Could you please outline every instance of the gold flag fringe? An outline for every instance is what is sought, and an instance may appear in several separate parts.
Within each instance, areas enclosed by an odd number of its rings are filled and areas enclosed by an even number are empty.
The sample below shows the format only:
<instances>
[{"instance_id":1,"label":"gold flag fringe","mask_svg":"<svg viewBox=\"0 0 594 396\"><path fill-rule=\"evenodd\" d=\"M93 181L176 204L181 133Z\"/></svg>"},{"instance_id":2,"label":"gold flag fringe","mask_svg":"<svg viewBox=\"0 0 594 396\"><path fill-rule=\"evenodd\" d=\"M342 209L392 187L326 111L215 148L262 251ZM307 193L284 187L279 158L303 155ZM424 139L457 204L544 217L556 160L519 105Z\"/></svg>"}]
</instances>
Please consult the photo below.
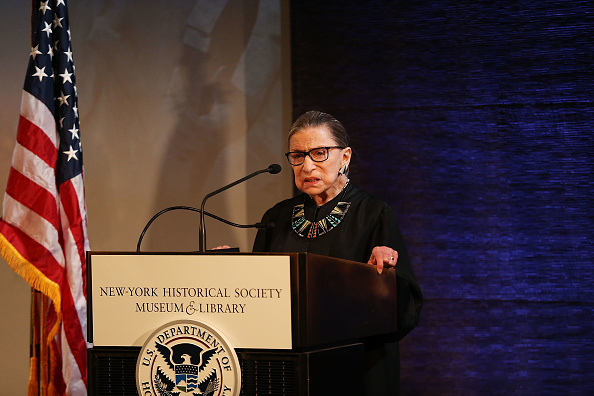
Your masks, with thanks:
<instances>
[{"instance_id":1,"label":"gold flag fringe","mask_svg":"<svg viewBox=\"0 0 594 396\"><path fill-rule=\"evenodd\" d=\"M62 320L60 288L58 284L49 279L36 267L23 257L13 245L0 233L0 254L12 269L28 283L33 288L49 298L52 302L57 315L56 322L50 331L44 328L42 332L41 338L45 338L45 342L40 342L41 350L41 371L42 395L55 395L56 391L51 382L51 373L55 372L57 361L55 347L52 345L54 338L58 333ZM38 365L38 360L36 353L31 357L30 364L30 374L28 390L28 396L37 395L39 390ZM48 373L50 382L48 385ZM49 356L49 367L47 365ZM33 321L32 326L36 325Z\"/></svg>"},{"instance_id":2,"label":"gold flag fringe","mask_svg":"<svg viewBox=\"0 0 594 396\"><path fill-rule=\"evenodd\" d=\"M61 313L61 298L59 285L49 279L36 267L25 259L11 243L0 233L0 254L14 271L19 275L32 287L48 297L53 301L55 310L59 316Z\"/></svg>"}]
</instances>

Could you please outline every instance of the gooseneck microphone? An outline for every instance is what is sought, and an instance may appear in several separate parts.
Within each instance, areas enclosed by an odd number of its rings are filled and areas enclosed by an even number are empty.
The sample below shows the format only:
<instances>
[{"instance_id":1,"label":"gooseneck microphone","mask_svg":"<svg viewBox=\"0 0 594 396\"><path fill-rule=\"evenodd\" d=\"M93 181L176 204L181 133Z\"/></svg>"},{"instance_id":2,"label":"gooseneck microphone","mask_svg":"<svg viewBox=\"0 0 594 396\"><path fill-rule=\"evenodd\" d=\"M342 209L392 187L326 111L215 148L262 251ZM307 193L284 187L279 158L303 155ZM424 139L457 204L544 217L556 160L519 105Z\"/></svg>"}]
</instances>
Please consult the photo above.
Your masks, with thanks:
<instances>
[{"instance_id":1,"label":"gooseneck microphone","mask_svg":"<svg viewBox=\"0 0 594 396\"><path fill-rule=\"evenodd\" d=\"M206 235L205 212L204 208L206 202L209 198L222 192L232 187L256 176L262 173L278 174L283 168L278 164L272 164L265 169L260 170L255 172L214 191L206 195L203 200L201 205L200 212L200 223L199 236L200 252L206 252Z\"/></svg>"}]
</instances>

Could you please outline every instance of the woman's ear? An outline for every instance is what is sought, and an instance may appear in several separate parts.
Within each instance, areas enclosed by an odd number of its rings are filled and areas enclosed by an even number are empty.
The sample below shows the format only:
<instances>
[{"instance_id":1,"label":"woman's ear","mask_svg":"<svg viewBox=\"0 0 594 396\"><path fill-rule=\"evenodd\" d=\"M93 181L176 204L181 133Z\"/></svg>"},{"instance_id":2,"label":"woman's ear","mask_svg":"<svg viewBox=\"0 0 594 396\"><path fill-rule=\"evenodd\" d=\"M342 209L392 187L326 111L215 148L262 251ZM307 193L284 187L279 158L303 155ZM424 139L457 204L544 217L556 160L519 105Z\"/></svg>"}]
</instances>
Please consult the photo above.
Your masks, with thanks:
<instances>
[{"instance_id":1,"label":"woman's ear","mask_svg":"<svg viewBox=\"0 0 594 396\"><path fill-rule=\"evenodd\" d=\"M343 154L342 165L338 173L339 175L346 174L348 167L350 163L350 159L352 151L350 147L348 147L344 149Z\"/></svg>"},{"instance_id":2,"label":"woman's ear","mask_svg":"<svg viewBox=\"0 0 594 396\"><path fill-rule=\"evenodd\" d=\"M349 167L352 151L353 150L349 147L346 147L343 152L343 160L346 167L347 169Z\"/></svg>"}]
</instances>

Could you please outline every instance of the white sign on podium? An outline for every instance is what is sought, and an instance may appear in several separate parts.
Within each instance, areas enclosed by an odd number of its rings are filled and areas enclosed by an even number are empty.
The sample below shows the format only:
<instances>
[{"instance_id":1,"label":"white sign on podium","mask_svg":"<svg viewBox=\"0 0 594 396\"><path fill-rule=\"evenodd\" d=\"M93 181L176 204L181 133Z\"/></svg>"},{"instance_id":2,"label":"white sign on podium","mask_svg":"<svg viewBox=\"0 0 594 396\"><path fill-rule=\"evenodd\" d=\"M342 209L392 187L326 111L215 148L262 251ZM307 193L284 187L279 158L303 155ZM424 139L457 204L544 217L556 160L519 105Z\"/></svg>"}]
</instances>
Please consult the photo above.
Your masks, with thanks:
<instances>
[{"instance_id":1,"label":"white sign on podium","mask_svg":"<svg viewBox=\"0 0 594 396\"><path fill-rule=\"evenodd\" d=\"M205 255L167 254L92 254L90 262L91 293L89 302L92 315L92 338L94 346L142 346L147 337L163 324L177 320L195 320L210 324L224 334L235 348L268 349L292 349L290 260L289 256L232 255L228 254Z\"/></svg>"}]
</instances>

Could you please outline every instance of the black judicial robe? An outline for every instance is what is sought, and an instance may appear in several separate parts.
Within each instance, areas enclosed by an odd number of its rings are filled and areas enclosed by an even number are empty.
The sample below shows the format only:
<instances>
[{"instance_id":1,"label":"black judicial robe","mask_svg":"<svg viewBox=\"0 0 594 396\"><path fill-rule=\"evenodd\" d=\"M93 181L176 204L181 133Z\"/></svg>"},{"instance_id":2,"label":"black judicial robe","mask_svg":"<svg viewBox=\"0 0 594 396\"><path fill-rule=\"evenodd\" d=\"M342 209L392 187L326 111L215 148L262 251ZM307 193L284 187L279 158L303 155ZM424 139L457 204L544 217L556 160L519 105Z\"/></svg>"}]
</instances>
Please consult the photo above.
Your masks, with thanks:
<instances>
[{"instance_id":1,"label":"black judicial robe","mask_svg":"<svg viewBox=\"0 0 594 396\"><path fill-rule=\"evenodd\" d=\"M369 259L372 249L376 246L389 246L398 252L398 260L395 268L397 275L398 310L397 315L399 328L397 334L378 343L366 343L366 395L398 395L399 383L399 358L398 341L414 328L418 323L423 299L422 294L411 267L410 258L392 210L388 204L349 184L342 193L329 202L319 208L311 198L304 194L280 202L264 214L261 222L275 225L258 231L253 248L253 252L307 252L366 263ZM305 219L316 222L329 214L340 200L351 204L341 223L330 231L315 238L300 237L291 227L293 208L299 204L305 204Z\"/></svg>"}]
</instances>

